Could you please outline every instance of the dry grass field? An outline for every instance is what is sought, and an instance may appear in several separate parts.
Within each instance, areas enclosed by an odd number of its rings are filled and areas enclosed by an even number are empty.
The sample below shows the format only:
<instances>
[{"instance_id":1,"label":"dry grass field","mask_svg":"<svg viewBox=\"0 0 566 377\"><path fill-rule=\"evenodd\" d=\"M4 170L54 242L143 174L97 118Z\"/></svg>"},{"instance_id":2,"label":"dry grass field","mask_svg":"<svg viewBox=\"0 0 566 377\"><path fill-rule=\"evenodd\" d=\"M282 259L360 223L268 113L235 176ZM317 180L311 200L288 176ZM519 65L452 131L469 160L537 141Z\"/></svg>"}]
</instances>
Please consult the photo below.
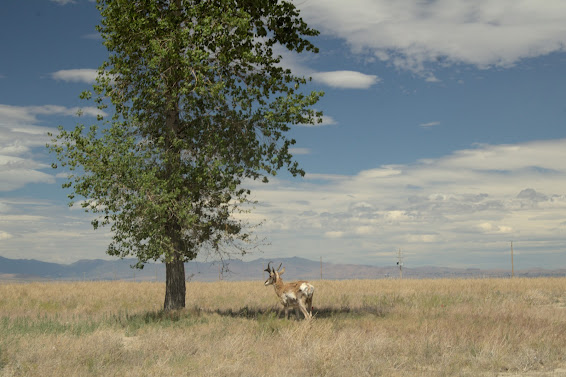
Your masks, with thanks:
<instances>
[{"instance_id":1,"label":"dry grass field","mask_svg":"<svg viewBox=\"0 0 566 377\"><path fill-rule=\"evenodd\" d=\"M188 283L187 310L165 314L160 311L164 294L164 284L158 283L104 282L0 283L0 376L566 376L566 278L537 279L312 281L316 288L314 299L315 317L312 321L285 320L277 316L278 303L272 287L264 287L261 281L247 282Z\"/></svg>"}]
</instances>

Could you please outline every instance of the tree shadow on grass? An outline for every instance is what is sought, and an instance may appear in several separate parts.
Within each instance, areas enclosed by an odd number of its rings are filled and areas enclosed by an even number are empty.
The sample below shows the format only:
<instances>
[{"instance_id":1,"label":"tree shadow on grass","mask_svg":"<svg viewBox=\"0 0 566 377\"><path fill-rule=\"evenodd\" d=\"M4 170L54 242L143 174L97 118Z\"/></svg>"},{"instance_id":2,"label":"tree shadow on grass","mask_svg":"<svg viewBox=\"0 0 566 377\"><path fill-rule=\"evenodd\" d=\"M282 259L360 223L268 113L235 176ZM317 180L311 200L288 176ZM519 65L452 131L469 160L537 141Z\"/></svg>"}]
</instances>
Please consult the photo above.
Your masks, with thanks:
<instances>
[{"instance_id":1,"label":"tree shadow on grass","mask_svg":"<svg viewBox=\"0 0 566 377\"><path fill-rule=\"evenodd\" d=\"M172 310L171 311L157 310L131 314L127 313L120 313L112 315L111 320L125 328L134 329L149 325L160 325L167 326L181 321L192 320L201 317L202 311L196 308L190 308L192 309Z\"/></svg>"},{"instance_id":2,"label":"tree shadow on grass","mask_svg":"<svg viewBox=\"0 0 566 377\"><path fill-rule=\"evenodd\" d=\"M179 310L165 311L161 310L138 313L133 314L123 313L113 316L113 321L128 329L136 329L148 325L156 325L168 326L180 322L189 322L193 323L196 321L205 320L205 315L215 314L223 317L240 318L254 320L262 320L266 318L277 318L284 319L284 309L277 307L251 307L245 306L238 309L218 309L212 310L196 307ZM327 318L358 318L367 316L378 317L385 317L388 313L388 309L378 306L366 306L357 308L343 307L314 307L312 313L314 318L322 319ZM289 312L289 319L297 319L295 312L291 309ZM298 320L303 320L303 316L299 311L298 315Z\"/></svg>"},{"instance_id":3,"label":"tree shadow on grass","mask_svg":"<svg viewBox=\"0 0 566 377\"><path fill-rule=\"evenodd\" d=\"M370 316L379 317L385 317L387 314L387 310L382 307L372 307L368 306L358 308L342 307L338 308L332 307L314 307L312 313L314 318L352 317ZM284 310L272 307L268 308L254 308L244 307L237 310L230 309L226 310L217 309L209 312L224 316L236 318L256 319L268 316L272 316L280 318L284 318ZM289 312L289 318L297 318L295 312L291 309ZM299 312L298 316L301 320L305 317Z\"/></svg>"}]
</instances>

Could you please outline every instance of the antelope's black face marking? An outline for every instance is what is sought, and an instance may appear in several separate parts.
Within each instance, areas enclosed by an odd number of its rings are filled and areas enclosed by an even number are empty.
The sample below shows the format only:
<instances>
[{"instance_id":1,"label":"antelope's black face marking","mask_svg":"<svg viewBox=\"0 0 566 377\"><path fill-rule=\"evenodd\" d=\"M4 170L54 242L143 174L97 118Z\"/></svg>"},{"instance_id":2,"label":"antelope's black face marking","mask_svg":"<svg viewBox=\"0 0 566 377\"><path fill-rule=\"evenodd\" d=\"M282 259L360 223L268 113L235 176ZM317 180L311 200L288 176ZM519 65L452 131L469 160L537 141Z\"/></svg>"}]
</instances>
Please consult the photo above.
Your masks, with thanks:
<instances>
[{"instance_id":1,"label":"antelope's black face marking","mask_svg":"<svg viewBox=\"0 0 566 377\"><path fill-rule=\"evenodd\" d=\"M276 279L276 273L272 272L270 272L270 274L269 278L265 281L264 285L267 286L275 283Z\"/></svg>"}]
</instances>

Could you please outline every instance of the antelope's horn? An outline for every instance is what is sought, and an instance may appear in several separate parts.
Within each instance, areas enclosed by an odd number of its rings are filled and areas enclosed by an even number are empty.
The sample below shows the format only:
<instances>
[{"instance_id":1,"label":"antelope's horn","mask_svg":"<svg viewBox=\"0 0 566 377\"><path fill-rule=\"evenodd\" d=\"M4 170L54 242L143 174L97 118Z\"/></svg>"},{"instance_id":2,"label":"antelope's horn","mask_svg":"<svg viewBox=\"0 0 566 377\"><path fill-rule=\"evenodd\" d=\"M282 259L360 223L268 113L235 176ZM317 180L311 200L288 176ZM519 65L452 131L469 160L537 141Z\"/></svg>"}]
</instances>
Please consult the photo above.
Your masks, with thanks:
<instances>
[{"instance_id":1,"label":"antelope's horn","mask_svg":"<svg viewBox=\"0 0 566 377\"><path fill-rule=\"evenodd\" d=\"M278 271L279 271L282 265L282 262L281 262L277 270Z\"/></svg>"},{"instance_id":2,"label":"antelope's horn","mask_svg":"<svg viewBox=\"0 0 566 377\"><path fill-rule=\"evenodd\" d=\"M273 271L270 269L270 263L272 263L271 260L268 264L267 269L263 270L270 273Z\"/></svg>"}]
</instances>

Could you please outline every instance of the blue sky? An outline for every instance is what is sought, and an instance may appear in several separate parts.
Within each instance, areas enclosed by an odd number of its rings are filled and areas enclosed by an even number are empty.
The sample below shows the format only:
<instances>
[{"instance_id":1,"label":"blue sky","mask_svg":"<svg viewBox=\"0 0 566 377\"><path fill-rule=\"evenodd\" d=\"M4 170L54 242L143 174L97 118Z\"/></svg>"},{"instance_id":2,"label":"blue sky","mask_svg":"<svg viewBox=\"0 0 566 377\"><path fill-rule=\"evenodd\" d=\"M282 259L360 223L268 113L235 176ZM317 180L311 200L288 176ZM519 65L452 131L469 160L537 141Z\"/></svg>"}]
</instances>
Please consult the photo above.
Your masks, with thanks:
<instances>
[{"instance_id":1,"label":"blue sky","mask_svg":"<svg viewBox=\"0 0 566 377\"><path fill-rule=\"evenodd\" d=\"M566 2L549 0L414 1L364 0L305 0L297 2L307 23L322 32L314 41L322 50L316 55L293 55L281 49L283 64L299 74L313 77L311 88L327 92L316 108L325 112L322 126L293 128L291 134L297 141L294 155L308 174L302 179L293 179L282 173L268 184L249 183L259 204L248 217L253 222L264 221L257 234L271 243L247 259L298 256L331 262L394 265L398 248L403 249L406 267L427 265L492 268L509 268L511 239L514 243L516 268L566 266ZM89 215L67 205L66 192L61 189L64 173L50 169L53 158L45 150L46 134L60 124L71 129L78 120L75 114L82 107L87 124L99 111L78 99L80 92L91 87L97 68L108 55L94 29L100 18L92 0L9 0L0 2L0 255L9 258L28 258L67 263L86 258L106 258L105 249L110 236L107 230L92 231Z\"/></svg>"}]
</instances>

